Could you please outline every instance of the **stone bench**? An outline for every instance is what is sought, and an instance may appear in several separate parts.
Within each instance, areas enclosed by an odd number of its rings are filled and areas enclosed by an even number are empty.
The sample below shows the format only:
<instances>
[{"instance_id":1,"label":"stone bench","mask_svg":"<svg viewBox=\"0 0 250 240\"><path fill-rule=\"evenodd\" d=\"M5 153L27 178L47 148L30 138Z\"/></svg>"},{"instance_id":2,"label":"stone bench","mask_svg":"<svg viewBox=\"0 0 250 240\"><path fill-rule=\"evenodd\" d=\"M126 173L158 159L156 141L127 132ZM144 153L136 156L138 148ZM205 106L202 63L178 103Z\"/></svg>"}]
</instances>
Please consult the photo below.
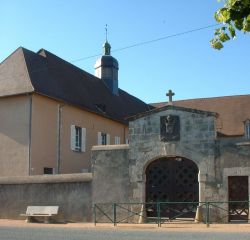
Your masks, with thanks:
<instances>
[{"instance_id":1,"label":"stone bench","mask_svg":"<svg viewBox=\"0 0 250 240\"><path fill-rule=\"evenodd\" d=\"M51 217L58 214L58 212L59 206L28 206L25 214L20 214L20 216L23 216L27 217L26 221L29 222L31 222L32 217L43 217L44 219L44 223L49 223L49 221L50 217Z\"/></svg>"}]
</instances>

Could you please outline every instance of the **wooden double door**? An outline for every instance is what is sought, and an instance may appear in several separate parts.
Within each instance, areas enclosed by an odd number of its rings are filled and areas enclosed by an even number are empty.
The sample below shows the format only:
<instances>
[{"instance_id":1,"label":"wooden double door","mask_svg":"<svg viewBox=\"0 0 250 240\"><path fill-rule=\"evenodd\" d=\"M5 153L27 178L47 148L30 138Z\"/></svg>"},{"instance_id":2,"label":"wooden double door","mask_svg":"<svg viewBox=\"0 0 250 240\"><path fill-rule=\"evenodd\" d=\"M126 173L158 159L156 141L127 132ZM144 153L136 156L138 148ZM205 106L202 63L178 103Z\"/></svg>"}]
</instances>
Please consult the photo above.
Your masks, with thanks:
<instances>
[{"instance_id":1,"label":"wooden double door","mask_svg":"<svg viewBox=\"0 0 250 240\"><path fill-rule=\"evenodd\" d=\"M146 170L146 203L167 202L172 202L168 204L161 204L160 208L162 217L167 217L171 218L175 216L186 217L194 217L199 197L198 174L198 168L196 164L192 161L188 159L184 158L176 157L170 158L164 158L156 160L149 165ZM147 211L147 216L152 217L156 217L157 213L156 204L148 204Z\"/></svg>"}]
</instances>

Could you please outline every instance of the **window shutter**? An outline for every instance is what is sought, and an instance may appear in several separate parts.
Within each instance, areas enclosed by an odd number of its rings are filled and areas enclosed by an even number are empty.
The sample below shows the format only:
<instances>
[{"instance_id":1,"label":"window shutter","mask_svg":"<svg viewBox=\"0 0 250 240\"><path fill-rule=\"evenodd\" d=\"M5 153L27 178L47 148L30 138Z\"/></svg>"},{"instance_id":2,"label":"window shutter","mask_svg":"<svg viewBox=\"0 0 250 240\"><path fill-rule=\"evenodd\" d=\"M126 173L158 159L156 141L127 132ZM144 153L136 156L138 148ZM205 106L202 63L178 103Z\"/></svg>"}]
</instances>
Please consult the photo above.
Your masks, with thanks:
<instances>
[{"instance_id":1,"label":"window shutter","mask_svg":"<svg viewBox=\"0 0 250 240\"><path fill-rule=\"evenodd\" d=\"M97 143L98 145L102 145L102 136L101 132L98 132L97 139Z\"/></svg>"},{"instance_id":2,"label":"window shutter","mask_svg":"<svg viewBox=\"0 0 250 240\"><path fill-rule=\"evenodd\" d=\"M107 145L110 145L110 134L105 135L107 136Z\"/></svg>"},{"instance_id":3,"label":"window shutter","mask_svg":"<svg viewBox=\"0 0 250 240\"><path fill-rule=\"evenodd\" d=\"M81 144L81 151L84 152L86 151L86 128L82 128L82 134L81 138L82 137L81 142L82 146Z\"/></svg>"},{"instance_id":4,"label":"window shutter","mask_svg":"<svg viewBox=\"0 0 250 240\"><path fill-rule=\"evenodd\" d=\"M120 144L120 137L116 136L115 137L115 144L118 145Z\"/></svg>"},{"instance_id":5,"label":"window shutter","mask_svg":"<svg viewBox=\"0 0 250 240\"><path fill-rule=\"evenodd\" d=\"M71 150L75 150L75 142L76 136L75 129L75 125L71 125Z\"/></svg>"}]
</instances>

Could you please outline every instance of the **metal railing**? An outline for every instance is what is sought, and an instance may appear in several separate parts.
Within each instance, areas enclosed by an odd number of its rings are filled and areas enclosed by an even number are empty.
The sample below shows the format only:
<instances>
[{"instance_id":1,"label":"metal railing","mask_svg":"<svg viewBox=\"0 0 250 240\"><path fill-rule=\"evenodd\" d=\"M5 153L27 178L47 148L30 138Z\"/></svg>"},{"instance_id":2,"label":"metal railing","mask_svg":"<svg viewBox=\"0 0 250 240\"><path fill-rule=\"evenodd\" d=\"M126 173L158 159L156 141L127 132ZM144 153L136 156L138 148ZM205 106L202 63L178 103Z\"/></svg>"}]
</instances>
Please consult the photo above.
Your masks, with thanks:
<instances>
[{"instance_id":1,"label":"metal railing","mask_svg":"<svg viewBox=\"0 0 250 240\"><path fill-rule=\"evenodd\" d=\"M248 222L249 218L249 201L230 201L226 202L212 201L207 202L161 202L139 203L97 203L93 205L94 224L101 223L111 223L115 226L120 223L155 223L160 227L164 224L174 223L178 222L183 223L203 223L207 225L208 228L211 223L227 223L233 221L243 221Z\"/></svg>"}]
</instances>

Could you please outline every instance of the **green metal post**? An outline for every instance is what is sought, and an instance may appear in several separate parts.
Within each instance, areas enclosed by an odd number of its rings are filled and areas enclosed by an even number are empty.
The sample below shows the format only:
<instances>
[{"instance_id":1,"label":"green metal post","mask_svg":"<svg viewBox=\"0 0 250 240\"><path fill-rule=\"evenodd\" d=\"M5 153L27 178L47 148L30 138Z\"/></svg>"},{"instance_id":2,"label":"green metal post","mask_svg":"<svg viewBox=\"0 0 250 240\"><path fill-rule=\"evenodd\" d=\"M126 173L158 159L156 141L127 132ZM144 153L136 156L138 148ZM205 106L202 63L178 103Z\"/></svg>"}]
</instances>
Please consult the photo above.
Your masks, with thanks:
<instances>
[{"instance_id":1,"label":"green metal post","mask_svg":"<svg viewBox=\"0 0 250 240\"><path fill-rule=\"evenodd\" d=\"M113 203L113 213L114 215L113 218L114 216L113 221L115 227L116 225L116 203Z\"/></svg>"},{"instance_id":2,"label":"green metal post","mask_svg":"<svg viewBox=\"0 0 250 240\"><path fill-rule=\"evenodd\" d=\"M209 202L206 202L206 224L208 228L209 226L209 213L210 215L209 206Z\"/></svg>"},{"instance_id":3,"label":"green metal post","mask_svg":"<svg viewBox=\"0 0 250 240\"><path fill-rule=\"evenodd\" d=\"M94 210L93 208L94 212L94 224L96 227L96 204L94 204Z\"/></svg>"},{"instance_id":4,"label":"green metal post","mask_svg":"<svg viewBox=\"0 0 250 240\"><path fill-rule=\"evenodd\" d=\"M157 202L157 219L158 227L161 227L161 203L159 202Z\"/></svg>"},{"instance_id":5,"label":"green metal post","mask_svg":"<svg viewBox=\"0 0 250 240\"><path fill-rule=\"evenodd\" d=\"M159 218L160 222L160 228L161 226L161 202L159 205L159 209L160 219Z\"/></svg>"}]
</instances>

